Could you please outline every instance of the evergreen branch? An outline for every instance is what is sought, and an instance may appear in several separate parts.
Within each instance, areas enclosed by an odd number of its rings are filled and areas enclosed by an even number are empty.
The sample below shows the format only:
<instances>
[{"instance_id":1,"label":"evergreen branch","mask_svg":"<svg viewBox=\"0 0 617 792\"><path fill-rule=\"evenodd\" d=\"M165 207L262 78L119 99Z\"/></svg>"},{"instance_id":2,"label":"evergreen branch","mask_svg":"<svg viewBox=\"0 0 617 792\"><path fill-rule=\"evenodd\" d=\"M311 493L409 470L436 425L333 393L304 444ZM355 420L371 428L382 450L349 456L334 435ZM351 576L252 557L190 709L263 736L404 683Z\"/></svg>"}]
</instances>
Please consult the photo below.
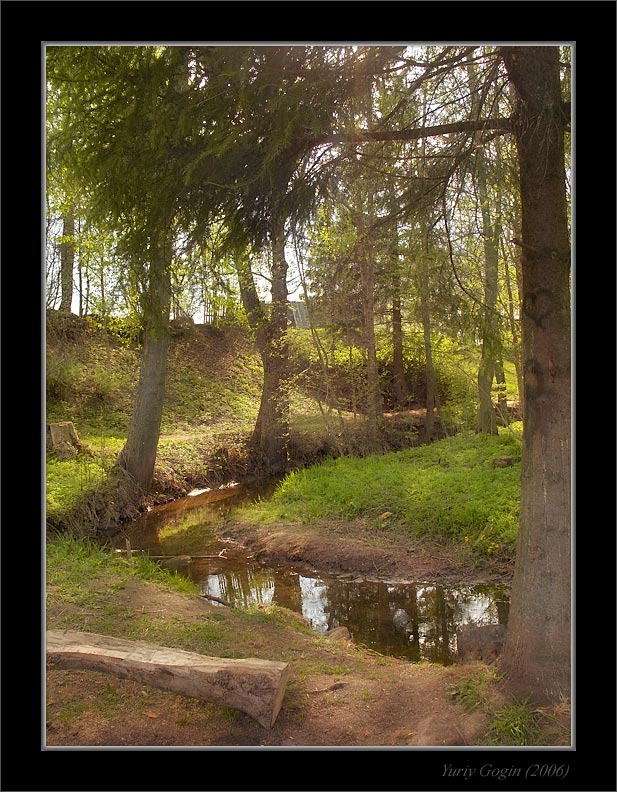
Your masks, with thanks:
<instances>
[{"instance_id":1,"label":"evergreen branch","mask_svg":"<svg viewBox=\"0 0 617 792\"><path fill-rule=\"evenodd\" d=\"M504 133L512 131L512 118L487 119L468 120L433 126L399 130L354 130L349 132L335 133L316 138L309 142L310 147L316 147L321 145L341 143L350 144L376 141L380 142L395 141L409 141L429 137L451 134L492 130Z\"/></svg>"}]
</instances>

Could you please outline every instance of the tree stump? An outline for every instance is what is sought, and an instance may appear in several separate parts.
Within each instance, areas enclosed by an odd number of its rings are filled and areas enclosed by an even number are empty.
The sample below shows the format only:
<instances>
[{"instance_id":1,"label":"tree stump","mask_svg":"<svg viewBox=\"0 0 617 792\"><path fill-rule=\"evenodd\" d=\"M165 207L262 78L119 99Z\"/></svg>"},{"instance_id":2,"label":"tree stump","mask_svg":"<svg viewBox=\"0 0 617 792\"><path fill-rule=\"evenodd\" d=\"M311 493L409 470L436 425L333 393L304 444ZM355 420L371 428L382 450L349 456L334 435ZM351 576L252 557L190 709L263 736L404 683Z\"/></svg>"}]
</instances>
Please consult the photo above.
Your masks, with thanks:
<instances>
[{"instance_id":1,"label":"tree stump","mask_svg":"<svg viewBox=\"0 0 617 792\"><path fill-rule=\"evenodd\" d=\"M46 449L55 453L59 459L65 459L74 458L83 447L72 422L47 423L46 438Z\"/></svg>"},{"instance_id":2,"label":"tree stump","mask_svg":"<svg viewBox=\"0 0 617 792\"><path fill-rule=\"evenodd\" d=\"M503 468L513 466L514 460L512 456L500 456L502 457L497 457L493 459L493 467L499 468Z\"/></svg>"},{"instance_id":3,"label":"tree stump","mask_svg":"<svg viewBox=\"0 0 617 792\"><path fill-rule=\"evenodd\" d=\"M75 668L106 672L183 695L204 700L245 712L267 729L272 727L281 708L290 666L286 663L253 658L245 659L231 659L205 656L176 649L163 647L140 641L133 641L85 632L53 630L47 632L47 657L49 666L68 669Z\"/></svg>"}]
</instances>

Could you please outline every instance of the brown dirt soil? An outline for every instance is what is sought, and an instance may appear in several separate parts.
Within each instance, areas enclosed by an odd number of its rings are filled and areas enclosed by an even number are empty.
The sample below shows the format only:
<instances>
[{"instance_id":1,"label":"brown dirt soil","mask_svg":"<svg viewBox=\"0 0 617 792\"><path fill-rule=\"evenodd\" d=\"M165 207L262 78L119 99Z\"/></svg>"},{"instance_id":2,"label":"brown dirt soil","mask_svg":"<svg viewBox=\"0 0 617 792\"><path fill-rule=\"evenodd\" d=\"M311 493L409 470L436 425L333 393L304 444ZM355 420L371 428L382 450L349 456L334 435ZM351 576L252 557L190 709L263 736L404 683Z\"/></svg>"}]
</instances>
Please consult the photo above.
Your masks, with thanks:
<instances>
[{"instance_id":1,"label":"brown dirt soil","mask_svg":"<svg viewBox=\"0 0 617 792\"><path fill-rule=\"evenodd\" d=\"M265 562L292 562L306 565L318 571L371 579L404 580L416 582L428 581L444 585L458 585L462 583L511 583L514 566L513 560L489 559L478 562L473 559L470 553L422 539L410 540L409 536L398 535L394 532L381 532L376 538L374 529L370 529L361 520L306 526L294 524L257 526L235 519L224 524L221 533L223 537L232 539L251 549L258 560Z\"/></svg>"},{"instance_id":2,"label":"brown dirt soil","mask_svg":"<svg viewBox=\"0 0 617 792\"><path fill-rule=\"evenodd\" d=\"M102 591L95 604L85 608L52 599L48 609L48 628L69 628L128 637L140 621L165 627L169 637L200 624L213 625L220 632L213 655L232 657L250 656L290 663L290 673L282 708L272 729L267 730L244 713L94 671L48 669L46 687L47 701L46 746L460 746L485 744L485 734L496 707L505 700L494 684L490 686L491 706L468 710L451 697L451 687L487 668L480 663L449 667L410 663L376 653L347 641L339 641L313 633L300 616L279 607L261 607L250 613L214 606L199 597L162 590L150 582L132 581L119 590ZM567 744L568 711L558 714L561 720L544 744ZM164 645L193 650L186 639L170 637ZM114 619L101 622L108 608L113 608ZM138 638L148 640L147 631Z\"/></svg>"},{"instance_id":3,"label":"brown dirt soil","mask_svg":"<svg viewBox=\"0 0 617 792\"><path fill-rule=\"evenodd\" d=\"M113 596L117 609L128 608L138 616L148 615L175 625L222 616L226 635L243 636L245 654L289 662L291 669L282 708L274 727L268 731L244 713L97 672L49 669L47 677L47 746L76 745L108 745L331 746L470 745L478 742L489 721L486 714L478 711L469 713L449 698L449 688L476 670L476 665L451 667L415 665L376 654L346 641L337 641L309 632L301 619L283 609L275 609L279 617L275 623L267 618L273 609L264 609L264 620L257 615L253 624L234 610L215 608L199 598L163 591L148 582L134 581ZM81 609L65 605L49 609L49 627L78 616ZM81 622L89 620L86 612Z\"/></svg>"}]
</instances>

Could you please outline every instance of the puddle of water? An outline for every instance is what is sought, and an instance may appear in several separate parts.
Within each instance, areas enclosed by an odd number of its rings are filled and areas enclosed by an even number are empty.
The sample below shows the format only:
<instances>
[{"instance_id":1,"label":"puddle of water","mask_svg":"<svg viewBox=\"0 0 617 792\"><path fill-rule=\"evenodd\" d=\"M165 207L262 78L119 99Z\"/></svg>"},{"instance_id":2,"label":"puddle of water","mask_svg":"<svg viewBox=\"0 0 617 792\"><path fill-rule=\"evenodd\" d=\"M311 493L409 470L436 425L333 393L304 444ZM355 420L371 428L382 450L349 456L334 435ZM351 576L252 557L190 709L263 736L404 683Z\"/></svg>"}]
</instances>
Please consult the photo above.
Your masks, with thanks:
<instances>
[{"instance_id":1,"label":"puddle of water","mask_svg":"<svg viewBox=\"0 0 617 792\"><path fill-rule=\"evenodd\" d=\"M276 604L302 614L317 632L323 633L338 626L346 626L356 643L362 643L381 653L415 661L428 661L447 665L453 663L456 646L455 632L458 626L471 620L480 623L507 623L510 593L506 587L488 586L468 586L455 589L424 583L342 580L298 571L288 566L264 567L232 556L227 560L195 560L189 568L190 577L199 585L202 592L225 600L238 607L260 604Z\"/></svg>"},{"instance_id":2,"label":"puddle of water","mask_svg":"<svg viewBox=\"0 0 617 792\"><path fill-rule=\"evenodd\" d=\"M202 532L203 539L199 549L181 549L182 531L174 537L173 554L205 555L209 558L194 558L183 572L197 583L202 593L222 599L237 607L276 604L302 614L320 634L341 625L347 627L356 643L361 643L381 653L407 659L414 662L427 661L448 665L454 662L457 627L467 622L508 624L509 587L481 585L448 588L424 582L392 582L331 578L289 565L263 566L257 563L248 551L235 545L212 540L213 525L235 505L262 495L243 488L227 488L205 492L153 510L145 516L130 534L131 546L153 555L169 555L168 542L158 536L162 528L175 525L181 529L183 519Z\"/></svg>"}]
</instances>

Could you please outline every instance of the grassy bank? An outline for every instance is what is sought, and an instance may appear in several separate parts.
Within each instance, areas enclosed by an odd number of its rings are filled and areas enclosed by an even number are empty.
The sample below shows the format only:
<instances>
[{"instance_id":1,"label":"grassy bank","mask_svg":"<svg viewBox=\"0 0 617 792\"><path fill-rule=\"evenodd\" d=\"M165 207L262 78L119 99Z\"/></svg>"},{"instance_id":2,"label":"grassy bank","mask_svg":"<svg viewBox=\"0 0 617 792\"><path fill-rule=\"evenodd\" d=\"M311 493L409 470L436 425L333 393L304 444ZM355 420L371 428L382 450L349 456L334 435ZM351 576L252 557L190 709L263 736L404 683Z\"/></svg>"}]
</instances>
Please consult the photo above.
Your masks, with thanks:
<instances>
[{"instance_id":1,"label":"grassy bank","mask_svg":"<svg viewBox=\"0 0 617 792\"><path fill-rule=\"evenodd\" d=\"M290 474L281 484L270 501L259 503L243 511L243 517L262 523L296 521L310 524L321 521L363 518L379 532L395 530L404 534L465 543L478 555L511 555L515 547L520 493L520 423L509 430L500 430L498 437L466 433L400 452L363 458L339 458ZM514 464L508 467L494 467L493 459L511 455Z\"/></svg>"},{"instance_id":2,"label":"grassy bank","mask_svg":"<svg viewBox=\"0 0 617 792\"><path fill-rule=\"evenodd\" d=\"M272 730L265 730L243 713L205 701L188 698L141 683L94 671L49 669L47 676L47 744L62 746L93 745L175 746L242 745L459 745L462 733L468 745L568 744L567 710L535 711L523 702L509 701L497 687L498 675L486 667L415 664L376 654L360 646L315 634L298 615L278 606L254 606L248 609L218 608L197 597L192 583L162 570L143 557L128 561L86 541L59 537L47 542L47 628L78 630L151 643L224 658L258 657L289 663L290 673L280 714ZM420 705L430 698L430 710Z\"/></svg>"},{"instance_id":3,"label":"grassy bank","mask_svg":"<svg viewBox=\"0 0 617 792\"><path fill-rule=\"evenodd\" d=\"M363 459L346 458L291 475L260 519L348 519L361 515L382 530L397 525L416 533L454 538L471 544L479 553L491 554L512 547L516 518L515 492L519 468L492 469L490 456L511 453L518 459L519 450L509 434L495 438L455 437L434 450L420 448ZM107 525L120 518L125 505L129 517L135 509L113 493L120 488L113 467L126 438L139 369L139 341L132 328L117 320L106 327L89 319L49 312L47 330L47 421L72 421L85 448L75 459L61 460L54 454L47 454L47 521L51 529L64 528L92 533L106 503L116 505L103 518ZM251 476L247 443L253 428L260 400L262 373L260 360L246 328L230 327L220 330L202 326L175 328L170 347L167 389L151 499L153 503L184 495L193 488ZM293 359L291 384L290 467L301 469L320 460L348 455L365 456L364 417L360 412L329 409L315 400L321 380L309 331L290 330ZM469 358L466 371L449 345L440 379L443 397L451 397L442 410L442 427L451 427L453 413L475 411L470 388L475 361ZM349 358L347 349L334 350L330 375L343 401L354 402L353 385L362 372L361 354ZM410 414L400 413L388 417L383 450L403 449L418 441L418 428ZM421 370L412 345L408 352L413 379L421 393Z\"/></svg>"},{"instance_id":4,"label":"grassy bank","mask_svg":"<svg viewBox=\"0 0 617 792\"><path fill-rule=\"evenodd\" d=\"M197 587L186 578L166 571L145 556L137 555L129 561L122 556L111 552L86 539L78 539L67 536L61 536L47 542L46 549L47 592L48 602L64 602L82 606L90 603L92 598L92 590L96 588L97 594L113 593L126 586L130 580L145 580L153 582L166 590L187 593L197 593Z\"/></svg>"}]
</instances>

